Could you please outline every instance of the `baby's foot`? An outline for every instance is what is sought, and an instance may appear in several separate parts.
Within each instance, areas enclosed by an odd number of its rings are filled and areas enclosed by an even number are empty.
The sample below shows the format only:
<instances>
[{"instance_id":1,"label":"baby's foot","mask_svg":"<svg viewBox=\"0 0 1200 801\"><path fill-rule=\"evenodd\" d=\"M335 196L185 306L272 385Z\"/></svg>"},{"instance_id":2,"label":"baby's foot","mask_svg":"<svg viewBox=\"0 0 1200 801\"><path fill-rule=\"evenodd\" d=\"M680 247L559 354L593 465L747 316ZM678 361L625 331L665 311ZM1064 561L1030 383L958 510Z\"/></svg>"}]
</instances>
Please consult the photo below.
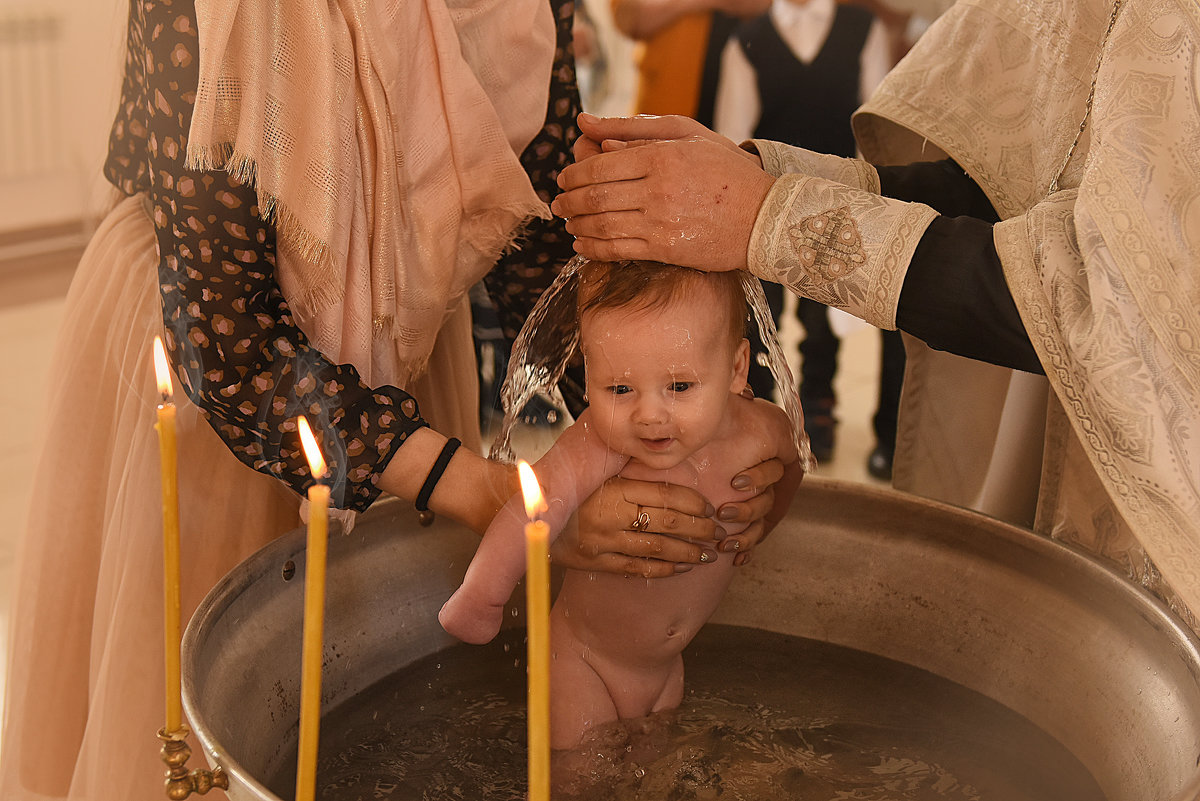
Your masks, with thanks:
<instances>
[{"instance_id":1,"label":"baby's foot","mask_svg":"<svg viewBox=\"0 0 1200 801\"><path fill-rule=\"evenodd\" d=\"M484 644L491 641L499 631L503 617L503 605L497 605L471 600L460 587L448 600L439 611L438 619L445 631L462 641L471 644Z\"/></svg>"}]
</instances>

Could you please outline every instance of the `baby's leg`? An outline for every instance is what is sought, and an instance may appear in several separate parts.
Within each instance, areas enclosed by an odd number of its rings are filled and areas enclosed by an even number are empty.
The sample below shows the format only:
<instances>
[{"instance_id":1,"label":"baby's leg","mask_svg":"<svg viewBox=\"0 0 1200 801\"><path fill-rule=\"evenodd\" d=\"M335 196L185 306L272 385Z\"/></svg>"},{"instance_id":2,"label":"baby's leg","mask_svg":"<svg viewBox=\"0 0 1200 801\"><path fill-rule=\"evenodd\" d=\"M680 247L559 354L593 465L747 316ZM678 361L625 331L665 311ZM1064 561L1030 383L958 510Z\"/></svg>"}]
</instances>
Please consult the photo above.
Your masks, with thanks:
<instances>
[{"instance_id":1,"label":"baby's leg","mask_svg":"<svg viewBox=\"0 0 1200 801\"><path fill-rule=\"evenodd\" d=\"M682 703L684 691L684 665L681 653L674 661L667 674L658 698L652 706L650 712L653 713L676 708Z\"/></svg>"},{"instance_id":2,"label":"baby's leg","mask_svg":"<svg viewBox=\"0 0 1200 801\"><path fill-rule=\"evenodd\" d=\"M604 682L593 668L583 657L583 649L556 607L551 616L551 638L553 651L550 676L551 708L551 745L556 750L573 748L579 744L586 732L597 726L616 721L618 717L616 708Z\"/></svg>"},{"instance_id":3,"label":"baby's leg","mask_svg":"<svg viewBox=\"0 0 1200 801\"><path fill-rule=\"evenodd\" d=\"M620 655L597 654L593 653L591 663L609 689L619 717L623 719L637 719L653 713L675 708L682 700L684 687L683 656L678 654L655 664L629 662Z\"/></svg>"},{"instance_id":4,"label":"baby's leg","mask_svg":"<svg viewBox=\"0 0 1200 801\"><path fill-rule=\"evenodd\" d=\"M467 570L462 584L446 602L438 614L439 621L446 631L466 643L481 644L491 641L499 631L503 618L503 609L525 570L524 513L515 511L521 506L510 501L501 511L484 536Z\"/></svg>"}]
</instances>

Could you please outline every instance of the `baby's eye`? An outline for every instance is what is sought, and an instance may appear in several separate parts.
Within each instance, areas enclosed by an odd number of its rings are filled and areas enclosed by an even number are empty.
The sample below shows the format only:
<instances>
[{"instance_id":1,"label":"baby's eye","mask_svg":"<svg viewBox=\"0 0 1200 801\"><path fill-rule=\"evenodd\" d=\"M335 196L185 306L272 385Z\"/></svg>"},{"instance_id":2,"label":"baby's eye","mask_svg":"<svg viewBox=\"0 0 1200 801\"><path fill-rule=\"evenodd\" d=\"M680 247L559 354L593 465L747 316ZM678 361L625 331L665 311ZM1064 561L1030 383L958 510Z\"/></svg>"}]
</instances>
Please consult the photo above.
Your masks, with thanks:
<instances>
[{"instance_id":1,"label":"baby's eye","mask_svg":"<svg viewBox=\"0 0 1200 801\"><path fill-rule=\"evenodd\" d=\"M610 388L611 393L615 395L621 395L626 394L631 391L630 387L626 385L615 385Z\"/></svg>"},{"instance_id":2,"label":"baby's eye","mask_svg":"<svg viewBox=\"0 0 1200 801\"><path fill-rule=\"evenodd\" d=\"M690 389L693 383L689 382L684 382L675 382L671 384L671 391L674 393L681 393Z\"/></svg>"}]
</instances>

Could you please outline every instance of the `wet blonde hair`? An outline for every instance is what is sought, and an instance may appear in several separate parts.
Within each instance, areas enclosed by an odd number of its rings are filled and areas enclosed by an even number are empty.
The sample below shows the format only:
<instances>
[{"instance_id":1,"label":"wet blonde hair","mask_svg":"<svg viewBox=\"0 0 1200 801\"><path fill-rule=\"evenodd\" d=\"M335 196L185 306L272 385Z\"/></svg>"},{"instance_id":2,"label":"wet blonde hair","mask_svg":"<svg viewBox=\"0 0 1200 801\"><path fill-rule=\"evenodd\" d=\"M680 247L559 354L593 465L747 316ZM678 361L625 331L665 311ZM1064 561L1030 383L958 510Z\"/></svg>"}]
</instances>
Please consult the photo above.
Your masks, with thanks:
<instances>
[{"instance_id":1,"label":"wet blonde hair","mask_svg":"<svg viewBox=\"0 0 1200 801\"><path fill-rule=\"evenodd\" d=\"M706 272L660 262L624 260L620 261L591 261L582 266L579 271L578 316L581 321L585 314L604 310L649 311L662 308L675 301L701 297L707 302L712 296L717 299L716 313L723 312L731 346L736 347L745 336L748 307L738 271ZM712 295L700 294L706 286Z\"/></svg>"}]
</instances>

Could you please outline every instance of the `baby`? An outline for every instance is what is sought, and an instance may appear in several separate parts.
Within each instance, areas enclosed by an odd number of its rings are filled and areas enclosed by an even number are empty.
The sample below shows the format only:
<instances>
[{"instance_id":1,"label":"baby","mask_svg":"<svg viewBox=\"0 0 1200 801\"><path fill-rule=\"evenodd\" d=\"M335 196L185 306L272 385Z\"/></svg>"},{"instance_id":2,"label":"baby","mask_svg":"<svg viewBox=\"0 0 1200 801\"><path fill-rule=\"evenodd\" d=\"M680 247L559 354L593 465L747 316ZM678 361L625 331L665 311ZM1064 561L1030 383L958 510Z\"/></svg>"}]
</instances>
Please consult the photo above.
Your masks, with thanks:
<instances>
[{"instance_id":1,"label":"baby","mask_svg":"<svg viewBox=\"0 0 1200 801\"><path fill-rule=\"evenodd\" d=\"M790 504L803 474L789 421L783 410L768 401L744 397L750 348L743 334L748 310L737 273L706 273L650 262L592 262L581 268L578 307L589 406L534 466L550 508L544 515L552 538L560 532L579 503L614 475L693 486L716 508L733 499L732 476L769 458L780 458L786 474L776 485L771 518L778 519ZM682 651L715 610L732 577L734 553L719 553L714 562L665 579L636 579L613 574L567 570L552 610L551 735L554 749L574 748L588 729L614 720L635 718L679 705L684 691ZM498 634L504 606L524 571L524 507L519 494L501 511L486 532L462 584L443 607L438 617L447 632L469 643L485 643Z\"/></svg>"}]
</instances>

